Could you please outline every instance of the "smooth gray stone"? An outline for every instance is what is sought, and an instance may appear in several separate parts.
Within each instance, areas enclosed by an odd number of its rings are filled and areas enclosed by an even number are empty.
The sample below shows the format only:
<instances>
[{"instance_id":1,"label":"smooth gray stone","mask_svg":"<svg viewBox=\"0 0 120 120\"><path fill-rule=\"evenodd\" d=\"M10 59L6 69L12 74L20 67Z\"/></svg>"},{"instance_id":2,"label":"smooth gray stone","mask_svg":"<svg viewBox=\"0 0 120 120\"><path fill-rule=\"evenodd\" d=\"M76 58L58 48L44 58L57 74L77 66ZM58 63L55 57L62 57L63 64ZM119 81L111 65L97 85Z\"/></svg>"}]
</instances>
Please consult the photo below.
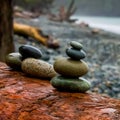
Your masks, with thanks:
<instances>
[{"instance_id":1,"label":"smooth gray stone","mask_svg":"<svg viewBox=\"0 0 120 120\"><path fill-rule=\"evenodd\" d=\"M22 57L20 53L11 53L7 55L5 59L6 64L12 68L17 70L21 70Z\"/></svg>"},{"instance_id":2,"label":"smooth gray stone","mask_svg":"<svg viewBox=\"0 0 120 120\"><path fill-rule=\"evenodd\" d=\"M79 50L83 48L83 45L80 43L76 41L71 41L70 44L73 48Z\"/></svg>"}]
</instances>

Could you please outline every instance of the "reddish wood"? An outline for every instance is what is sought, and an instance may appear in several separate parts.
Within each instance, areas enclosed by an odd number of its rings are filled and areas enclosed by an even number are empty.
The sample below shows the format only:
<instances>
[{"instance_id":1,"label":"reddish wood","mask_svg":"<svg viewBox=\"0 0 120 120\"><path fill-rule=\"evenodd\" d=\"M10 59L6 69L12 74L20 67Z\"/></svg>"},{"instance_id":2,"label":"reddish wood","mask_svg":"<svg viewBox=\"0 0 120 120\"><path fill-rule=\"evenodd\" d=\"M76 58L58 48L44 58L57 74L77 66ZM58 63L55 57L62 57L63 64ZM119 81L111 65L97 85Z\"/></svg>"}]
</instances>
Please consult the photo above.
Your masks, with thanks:
<instances>
[{"instance_id":1,"label":"reddish wood","mask_svg":"<svg viewBox=\"0 0 120 120\"><path fill-rule=\"evenodd\" d=\"M120 100L115 99L103 96L97 94L89 93L84 94L80 93L73 93L59 92L54 89L50 84L49 81L40 79L27 77L24 73L20 72L12 71L9 67L2 63L0 63L0 120L120 120Z\"/></svg>"}]
</instances>

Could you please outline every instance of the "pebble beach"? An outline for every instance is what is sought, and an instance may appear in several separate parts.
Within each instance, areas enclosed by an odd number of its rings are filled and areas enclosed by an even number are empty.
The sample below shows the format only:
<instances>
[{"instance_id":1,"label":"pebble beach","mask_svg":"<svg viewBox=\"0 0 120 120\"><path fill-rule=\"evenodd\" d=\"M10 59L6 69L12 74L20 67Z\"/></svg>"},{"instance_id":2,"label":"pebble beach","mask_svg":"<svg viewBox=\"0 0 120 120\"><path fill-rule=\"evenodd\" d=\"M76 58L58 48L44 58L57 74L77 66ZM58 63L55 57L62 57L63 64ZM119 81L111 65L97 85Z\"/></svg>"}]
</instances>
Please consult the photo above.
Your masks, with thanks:
<instances>
[{"instance_id":1,"label":"pebble beach","mask_svg":"<svg viewBox=\"0 0 120 120\"><path fill-rule=\"evenodd\" d=\"M89 72L85 75L84 76L85 79L89 80L92 86L89 92L94 92L120 99L120 35L106 31L100 29L92 28L88 25L89 26L86 26L79 24L63 22L64 23L55 22L48 20L46 16L40 16L40 17L36 19L32 19L28 20L20 18L15 18L15 22L22 23L40 28L43 32L45 34L51 35L52 36L57 40L59 41L60 47L56 49L48 48L44 46L39 42L31 38L27 39L20 36L14 35L14 37L15 49L17 53L19 47L26 44L34 46L41 50L43 54L43 58L40 58L51 64L53 64L55 60L56 59L61 56L65 57L67 56L65 52L65 50L69 45L68 43L71 41L76 41L81 43L84 47L84 51L86 52L86 56L84 60L88 65L89 67ZM96 31L97 29L97 32L93 32Z\"/></svg>"}]
</instances>

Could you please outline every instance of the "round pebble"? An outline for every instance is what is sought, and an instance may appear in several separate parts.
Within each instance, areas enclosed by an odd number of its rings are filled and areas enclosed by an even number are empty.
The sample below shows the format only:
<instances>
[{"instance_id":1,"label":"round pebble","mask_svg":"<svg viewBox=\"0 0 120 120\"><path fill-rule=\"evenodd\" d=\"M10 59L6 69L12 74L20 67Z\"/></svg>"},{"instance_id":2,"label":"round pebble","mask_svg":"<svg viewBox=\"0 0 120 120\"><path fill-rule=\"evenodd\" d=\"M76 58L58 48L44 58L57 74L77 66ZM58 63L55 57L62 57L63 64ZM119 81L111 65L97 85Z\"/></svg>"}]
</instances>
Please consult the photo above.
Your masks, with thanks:
<instances>
[{"instance_id":1,"label":"round pebble","mask_svg":"<svg viewBox=\"0 0 120 120\"><path fill-rule=\"evenodd\" d=\"M45 55L41 55L43 56L39 59L46 61L48 61L50 59L50 55L43 54Z\"/></svg>"},{"instance_id":2,"label":"round pebble","mask_svg":"<svg viewBox=\"0 0 120 120\"><path fill-rule=\"evenodd\" d=\"M19 51L23 58L23 59L28 58L34 58L38 59L41 58L42 54L42 52L37 48L30 45L21 45L23 46L19 47Z\"/></svg>"},{"instance_id":3,"label":"round pebble","mask_svg":"<svg viewBox=\"0 0 120 120\"><path fill-rule=\"evenodd\" d=\"M70 44L73 48L79 50L83 48L82 44L76 41L71 41Z\"/></svg>"},{"instance_id":4,"label":"round pebble","mask_svg":"<svg viewBox=\"0 0 120 120\"><path fill-rule=\"evenodd\" d=\"M64 76L73 77L79 77L85 75L88 71L88 65L86 64L87 63L81 60L82 61L75 61L75 60L63 57L59 57L59 58L55 60L54 64L54 68L56 72Z\"/></svg>"},{"instance_id":5,"label":"round pebble","mask_svg":"<svg viewBox=\"0 0 120 120\"><path fill-rule=\"evenodd\" d=\"M37 59L33 58L28 58L24 60L23 59L22 66L22 70L27 74L31 76L43 78L51 78L55 76L56 74L56 72L54 70L52 65L42 60Z\"/></svg>"},{"instance_id":6,"label":"round pebble","mask_svg":"<svg viewBox=\"0 0 120 120\"><path fill-rule=\"evenodd\" d=\"M21 69L22 57L20 53L11 53L7 55L5 59L6 64L12 68L18 70L20 70Z\"/></svg>"},{"instance_id":7,"label":"round pebble","mask_svg":"<svg viewBox=\"0 0 120 120\"><path fill-rule=\"evenodd\" d=\"M52 86L58 89L58 90L70 92L82 92L83 93L90 89L91 85L88 81L83 78L66 78L61 76L57 76L53 78L52 78L50 82L51 82Z\"/></svg>"},{"instance_id":8,"label":"round pebble","mask_svg":"<svg viewBox=\"0 0 120 120\"><path fill-rule=\"evenodd\" d=\"M86 57L86 53L82 50L77 50L73 48L67 48L66 50L66 54L71 58L75 60L79 60L85 58Z\"/></svg>"}]
</instances>

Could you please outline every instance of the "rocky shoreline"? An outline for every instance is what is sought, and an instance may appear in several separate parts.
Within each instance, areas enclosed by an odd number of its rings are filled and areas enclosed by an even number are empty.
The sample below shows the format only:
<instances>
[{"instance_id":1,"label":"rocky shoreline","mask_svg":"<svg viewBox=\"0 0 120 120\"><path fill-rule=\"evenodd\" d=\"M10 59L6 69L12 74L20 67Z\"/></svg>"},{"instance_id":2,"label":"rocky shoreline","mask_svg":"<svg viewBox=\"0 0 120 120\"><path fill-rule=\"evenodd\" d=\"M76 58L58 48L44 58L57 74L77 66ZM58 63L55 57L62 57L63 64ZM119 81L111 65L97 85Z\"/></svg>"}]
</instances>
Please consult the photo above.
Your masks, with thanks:
<instances>
[{"instance_id":1,"label":"rocky shoreline","mask_svg":"<svg viewBox=\"0 0 120 120\"><path fill-rule=\"evenodd\" d=\"M41 16L37 19L33 19L29 20L18 18L15 19L15 21L38 27L46 34L52 35L55 39L59 40L60 46L58 49L55 49L47 48L35 40L31 39L27 40L25 38L15 35L14 38L15 45L16 51L18 51L18 47L25 44L29 44L34 46L40 49L43 53L43 59L48 62L52 64L57 57L64 56L66 57L65 49L69 46L66 44L73 40L79 42L84 45L84 51L88 53L85 59L89 66L89 72L84 77L90 81L92 85L92 87L90 91L95 92L96 92L120 99L120 92L119 94L120 89L120 67L119 69L120 63L120 35L119 35L102 30L95 29L88 26L79 25L66 23L67 22L61 23L56 23L58 22L49 21L45 16Z\"/></svg>"}]
</instances>

